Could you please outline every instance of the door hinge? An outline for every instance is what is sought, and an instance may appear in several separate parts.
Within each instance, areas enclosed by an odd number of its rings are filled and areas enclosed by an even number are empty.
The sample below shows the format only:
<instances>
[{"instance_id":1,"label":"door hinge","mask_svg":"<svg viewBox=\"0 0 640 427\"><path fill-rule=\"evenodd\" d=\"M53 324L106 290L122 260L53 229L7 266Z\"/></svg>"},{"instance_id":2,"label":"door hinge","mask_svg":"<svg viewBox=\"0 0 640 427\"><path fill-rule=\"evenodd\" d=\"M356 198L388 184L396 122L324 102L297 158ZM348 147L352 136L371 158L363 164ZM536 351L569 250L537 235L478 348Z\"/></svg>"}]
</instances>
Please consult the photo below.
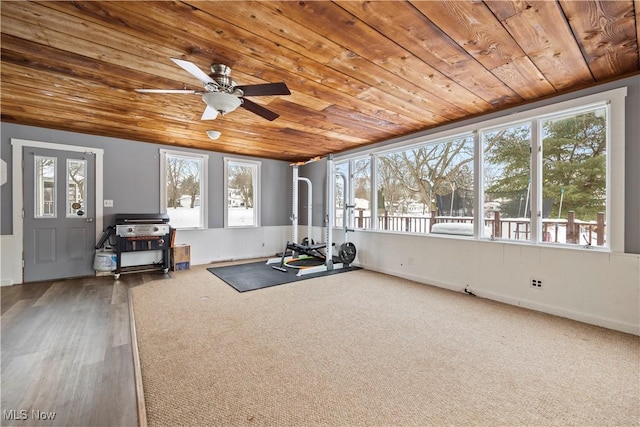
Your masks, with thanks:
<instances>
[{"instance_id":1,"label":"door hinge","mask_svg":"<svg viewBox=\"0 0 640 427\"><path fill-rule=\"evenodd\" d=\"M23 208L21 211L21 216L24 220L25 216L25 212Z\"/></svg>"}]
</instances>

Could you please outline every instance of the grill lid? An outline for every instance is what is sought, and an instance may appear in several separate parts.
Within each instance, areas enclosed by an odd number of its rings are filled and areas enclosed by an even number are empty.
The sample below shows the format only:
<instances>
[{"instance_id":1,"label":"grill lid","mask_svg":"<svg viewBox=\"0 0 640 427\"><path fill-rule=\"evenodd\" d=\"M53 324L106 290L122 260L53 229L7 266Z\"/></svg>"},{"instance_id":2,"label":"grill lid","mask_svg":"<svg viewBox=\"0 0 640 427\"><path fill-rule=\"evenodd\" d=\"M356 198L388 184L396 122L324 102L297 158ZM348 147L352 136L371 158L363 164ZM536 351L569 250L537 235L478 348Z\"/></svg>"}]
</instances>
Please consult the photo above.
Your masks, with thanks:
<instances>
[{"instance_id":1,"label":"grill lid","mask_svg":"<svg viewBox=\"0 0 640 427\"><path fill-rule=\"evenodd\" d=\"M132 214L115 214L115 225L134 224L168 224L170 219L168 214L158 213L136 213Z\"/></svg>"}]
</instances>

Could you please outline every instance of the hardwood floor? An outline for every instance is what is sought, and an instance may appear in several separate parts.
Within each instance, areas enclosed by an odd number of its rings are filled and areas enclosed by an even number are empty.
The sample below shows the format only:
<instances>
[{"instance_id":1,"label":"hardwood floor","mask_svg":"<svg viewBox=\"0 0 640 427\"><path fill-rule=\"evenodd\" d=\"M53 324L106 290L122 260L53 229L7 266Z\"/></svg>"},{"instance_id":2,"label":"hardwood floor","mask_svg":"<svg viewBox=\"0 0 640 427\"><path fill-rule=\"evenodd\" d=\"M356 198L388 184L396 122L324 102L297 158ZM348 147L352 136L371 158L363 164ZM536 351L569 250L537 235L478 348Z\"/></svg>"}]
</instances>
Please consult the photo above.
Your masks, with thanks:
<instances>
[{"instance_id":1,"label":"hardwood floor","mask_svg":"<svg viewBox=\"0 0 640 427\"><path fill-rule=\"evenodd\" d=\"M1 287L1 407L0 426L36 426L138 426L128 306L128 288L145 282L170 277L159 272L121 275L119 282L110 277L92 277Z\"/></svg>"}]
</instances>

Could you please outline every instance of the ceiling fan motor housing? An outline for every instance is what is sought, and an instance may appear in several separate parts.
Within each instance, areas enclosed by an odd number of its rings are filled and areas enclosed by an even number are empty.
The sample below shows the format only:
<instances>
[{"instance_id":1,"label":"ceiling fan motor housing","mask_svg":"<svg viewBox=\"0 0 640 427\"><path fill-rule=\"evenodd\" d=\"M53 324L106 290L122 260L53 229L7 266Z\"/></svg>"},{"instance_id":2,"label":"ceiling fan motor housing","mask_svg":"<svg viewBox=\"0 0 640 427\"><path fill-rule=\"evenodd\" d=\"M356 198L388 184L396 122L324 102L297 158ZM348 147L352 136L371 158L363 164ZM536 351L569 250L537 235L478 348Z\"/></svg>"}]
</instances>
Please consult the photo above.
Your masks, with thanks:
<instances>
[{"instance_id":1,"label":"ceiling fan motor housing","mask_svg":"<svg viewBox=\"0 0 640 427\"><path fill-rule=\"evenodd\" d=\"M239 89L235 89L237 83L231 79L231 69L229 66L222 64L214 64L210 66L211 70L211 78L216 82L218 86L218 90L223 92L232 93L237 96L242 96L242 91Z\"/></svg>"}]
</instances>

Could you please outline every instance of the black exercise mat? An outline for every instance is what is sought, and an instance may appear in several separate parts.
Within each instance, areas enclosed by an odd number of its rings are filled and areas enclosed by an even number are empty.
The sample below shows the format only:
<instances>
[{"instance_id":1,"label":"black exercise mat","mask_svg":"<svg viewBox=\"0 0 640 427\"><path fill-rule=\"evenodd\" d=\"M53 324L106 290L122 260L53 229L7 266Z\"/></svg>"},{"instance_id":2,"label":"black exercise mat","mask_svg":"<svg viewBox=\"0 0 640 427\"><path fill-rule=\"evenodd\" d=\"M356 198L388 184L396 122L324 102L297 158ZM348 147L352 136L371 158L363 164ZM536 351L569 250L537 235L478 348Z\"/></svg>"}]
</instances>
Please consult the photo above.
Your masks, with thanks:
<instances>
[{"instance_id":1,"label":"black exercise mat","mask_svg":"<svg viewBox=\"0 0 640 427\"><path fill-rule=\"evenodd\" d=\"M288 268L286 273L272 268L273 264L268 265L263 261L256 262L219 267L213 267L206 269L221 279L238 291L243 292L260 289L292 282L350 271L359 270L360 267L351 266L343 268L301 276L297 276L298 269Z\"/></svg>"}]
</instances>

